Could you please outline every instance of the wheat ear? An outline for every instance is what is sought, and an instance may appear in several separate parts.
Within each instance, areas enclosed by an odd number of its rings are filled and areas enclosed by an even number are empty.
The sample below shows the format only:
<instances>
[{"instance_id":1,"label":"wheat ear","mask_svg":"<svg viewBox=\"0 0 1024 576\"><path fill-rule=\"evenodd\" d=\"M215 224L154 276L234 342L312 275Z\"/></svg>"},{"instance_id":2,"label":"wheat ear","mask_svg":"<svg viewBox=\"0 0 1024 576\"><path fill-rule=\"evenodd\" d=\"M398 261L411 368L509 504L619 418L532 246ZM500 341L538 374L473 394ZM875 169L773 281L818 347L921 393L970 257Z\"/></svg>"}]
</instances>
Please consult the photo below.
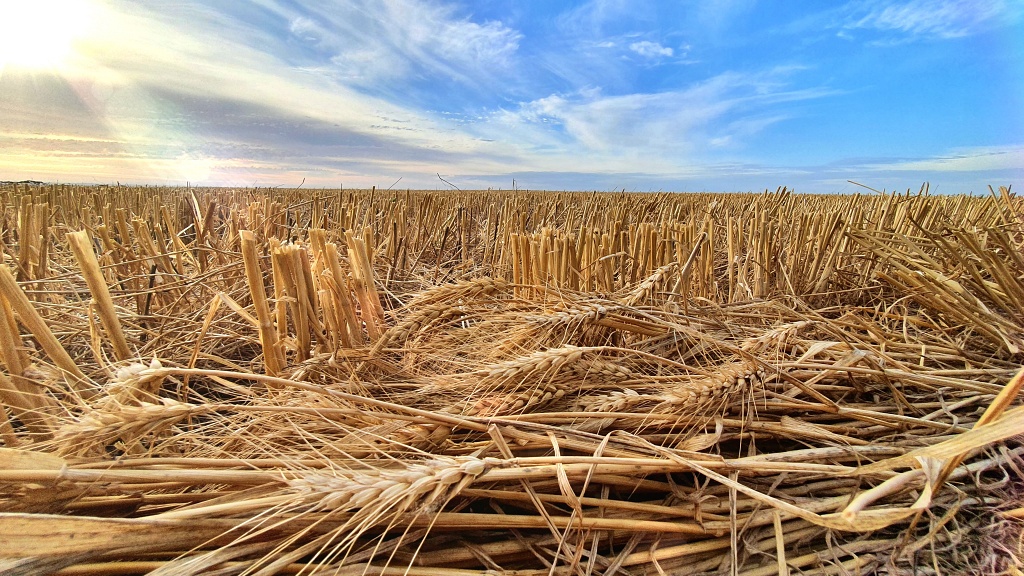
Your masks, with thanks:
<instances>
[{"instance_id":1,"label":"wheat ear","mask_svg":"<svg viewBox=\"0 0 1024 576\"><path fill-rule=\"evenodd\" d=\"M722 365L713 376L690 381L683 385L672 388L661 396L662 401L657 409L676 409L693 410L710 406L724 405L730 402L740 393L746 390L748 386L760 383L766 378L766 371L755 360L745 360Z\"/></svg>"},{"instance_id":2,"label":"wheat ear","mask_svg":"<svg viewBox=\"0 0 1024 576\"><path fill-rule=\"evenodd\" d=\"M376 512L392 511L397 514L421 511L438 504L442 504L468 485L487 469L486 461L472 457L439 457L422 463L407 464L400 469L369 469L344 475L335 475L319 472L305 474L287 481L289 488L315 509L324 510L349 511L364 509L371 509Z\"/></svg>"},{"instance_id":3,"label":"wheat ear","mask_svg":"<svg viewBox=\"0 0 1024 576\"><path fill-rule=\"evenodd\" d=\"M106 447L119 441L127 448L133 447L141 437L165 431L190 416L210 411L211 407L185 403L164 398L158 403L139 402L136 406L122 405L115 402L106 402L102 407L86 411L71 422L64 425L57 430L53 442L61 455L71 455L84 456L105 454Z\"/></svg>"},{"instance_id":4,"label":"wheat ear","mask_svg":"<svg viewBox=\"0 0 1024 576\"><path fill-rule=\"evenodd\" d=\"M408 305L412 308L441 302L456 303L460 301L476 299L482 296L488 296L507 291L512 287L511 283L502 279L495 279L487 277L466 280L430 288L420 293Z\"/></svg>"}]
</instances>

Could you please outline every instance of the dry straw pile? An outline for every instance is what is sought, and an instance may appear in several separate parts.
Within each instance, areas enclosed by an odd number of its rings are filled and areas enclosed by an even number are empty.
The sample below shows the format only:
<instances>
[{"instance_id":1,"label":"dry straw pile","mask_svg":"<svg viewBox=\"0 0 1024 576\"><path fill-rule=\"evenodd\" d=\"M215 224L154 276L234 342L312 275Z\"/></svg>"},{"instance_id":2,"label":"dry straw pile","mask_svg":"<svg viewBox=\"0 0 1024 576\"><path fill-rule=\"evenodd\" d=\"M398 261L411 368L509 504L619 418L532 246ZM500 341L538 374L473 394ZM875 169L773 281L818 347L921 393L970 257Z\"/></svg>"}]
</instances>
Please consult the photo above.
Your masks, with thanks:
<instances>
[{"instance_id":1,"label":"dry straw pile","mask_svg":"<svg viewBox=\"0 0 1024 576\"><path fill-rule=\"evenodd\" d=\"M878 196L700 195L211 190L50 187L1 189L0 344L0 572L7 574L404 574L425 576L638 574L1020 574L1024 409L1018 403L1024 342L1024 209L1006 189L987 197Z\"/></svg>"}]
</instances>

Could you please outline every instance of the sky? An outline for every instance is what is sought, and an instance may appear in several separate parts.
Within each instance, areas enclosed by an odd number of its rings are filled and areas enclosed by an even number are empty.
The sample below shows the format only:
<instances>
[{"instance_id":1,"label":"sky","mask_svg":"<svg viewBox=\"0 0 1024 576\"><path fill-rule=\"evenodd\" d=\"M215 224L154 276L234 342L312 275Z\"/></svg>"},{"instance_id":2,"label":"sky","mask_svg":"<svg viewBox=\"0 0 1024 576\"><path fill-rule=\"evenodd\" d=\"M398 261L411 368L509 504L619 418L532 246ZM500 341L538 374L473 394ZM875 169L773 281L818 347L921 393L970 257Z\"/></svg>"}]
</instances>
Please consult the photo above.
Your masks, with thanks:
<instances>
[{"instance_id":1,"label":"sky","mask_svg":"<svg viewBox=\"0 0 1024 576\"><path fill-rule=\"evenodd\" d=\"M1024 0L712 0L560 2L497 0L267 0L239 1L0 0L0 180L230 186L338 187L670 191L758 191L783 186L810 193L918 190L926 182L938 193L987 193L987 186L1020 185L1024 174Z\"/></svg>"}]
</instances>

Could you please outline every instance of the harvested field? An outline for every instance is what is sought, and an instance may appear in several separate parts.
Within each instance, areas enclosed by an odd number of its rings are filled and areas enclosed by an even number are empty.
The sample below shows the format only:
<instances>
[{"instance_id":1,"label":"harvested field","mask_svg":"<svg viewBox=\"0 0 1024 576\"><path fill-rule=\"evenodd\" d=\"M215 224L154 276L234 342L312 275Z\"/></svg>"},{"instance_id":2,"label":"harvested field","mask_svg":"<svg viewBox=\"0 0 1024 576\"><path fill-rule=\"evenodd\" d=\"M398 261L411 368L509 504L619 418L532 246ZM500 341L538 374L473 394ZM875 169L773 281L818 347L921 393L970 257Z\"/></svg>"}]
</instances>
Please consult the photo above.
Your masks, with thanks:
<instances>
[{"instance_id":1,"label":"harvested field","mask_svg":"<svg viewBox=\"0 0 1024 576\"><path fill-rule=\"evenodd\" d=\"M1020 574L1024 409L1020 401L1024 347L1024 204L1004 188L987 197L913 195L673 194L251 190L22 186L1 187L0 346L0 572L7 574L367 574L408 575L873 574Z\"/></svg>"}]
</instances>

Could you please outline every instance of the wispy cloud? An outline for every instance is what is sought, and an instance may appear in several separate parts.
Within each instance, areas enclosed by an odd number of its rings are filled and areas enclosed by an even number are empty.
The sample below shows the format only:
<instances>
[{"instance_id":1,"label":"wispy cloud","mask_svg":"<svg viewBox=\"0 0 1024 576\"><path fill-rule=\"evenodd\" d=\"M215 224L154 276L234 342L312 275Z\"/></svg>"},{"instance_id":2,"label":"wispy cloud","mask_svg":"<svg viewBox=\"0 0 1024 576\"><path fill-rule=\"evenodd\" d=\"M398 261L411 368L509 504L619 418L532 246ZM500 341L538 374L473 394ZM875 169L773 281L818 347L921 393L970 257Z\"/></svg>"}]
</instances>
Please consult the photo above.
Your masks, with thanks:
<instances>
[{"instance_id":1,"label":"wispy cloud","mask_svg":"<svg viewBox=\"0 0 1024 576\"><path fill-rule=\"evenodd\" d=\"M671 57L674 53L673 48L662 46L660 43L648 41L633 42L629 45L629 49L639 55L648 58Z\"/></svg>"},{"instance_id":2,"label":"wispy cloud","mask_svg":"<svg viewBox=\"0 0 1024 576\"><path fill-rule=\"evenodd\" d=\"M620 170L639 161L644 162L647 169L661 170L700 160L709 148L735 147L741 145L739 137L751 135L786 117L769 111L779 104L824 97L832 92L823 88L792 88L787 80L795 71L791 69L774 69L766 72L746 74L726 72L681 90L608 96L598 89L584 90L569 94L555 94L522 104L518 109L506 111L494 116L492 129L528 130L523 141L539 143L538 151L547 154L557 153L579 159L589 157L588 168Z\"/></svg>"},{"instance_id":3,"label":"wispy cloud","mask_svg":"<svg viewBox=\"0 0 1024 576\"><path fill-rule=\"evenodd\" d=\"M275 4L274 8L289 21L288 30L293 41L307 50L296 54L296 59L300 64L366 89L380 88L377 83L405 77L455 81L470 87L480 86L488 78L511 65L523 34L498 21L474 21L453 6L412 0L358 0L351 2L300 2Z\"/></svg>"},{"instance_id":4,"label":"wispy cloud","mask_svg":"<svg viewBox=\"0 0 1024 576\"><path fill-rule=\"evenodd\" d=\"M894 3L875 1L850 5L851 13L844 27L848 29L867 29L879 32L896 34L905 39L926 38L950 39L972 35L983 31L993 24L1015 16L1020 7L1015 8L1004 0L912 0Z\"/></svg>"},{"instance_id":5,"label":"wispy cloud","mask_svg":"<svg viewBox=\"0 0 1024 576\"><path fill-rule=\"evenodd\" d=\"M954 149L944 154L928 158L872 163L865 167L875 170L933 172L973 172L996 171L1015 171L1019 177L1024 175L1024 145L1012 145L1008 146L993 146L962 148Z\"/></svg>"},{"instance_id":6,"label":"wispy cloud","mask_svg":"<svg viewBox=\"0 0 1024 576\"><path fill-rule=\"evenodd\" d=\"M17 148L23 162L39 154L37 167L57 165L61 159L84 177L104 177L128 166L154 181L202 178L187 173L201 167L200 174L267 174L267 165L288 165L291 171L361 172L365 183L375 183L373 174L389 174L399 161L405 170L432 173L442 166L461 166L471 154L487 164L487 143L459 131L455 124L398 99L360 89L358 82L344 82L323 67L339 67L332 59L363 50L367 78L384 65L422 77L445 73L449 80L472 82L504 63L515 50L520 35L496 22L476 22L456 15L454 9L410 1L403 6L385 2L368 2L361 6L381 19L345 44L345 29L329 21L319 24L312 9L301 16L294 14L296 4L267 3L262 26L250 26L215 8L190 4L174 15L137 7L130 11L103 8L93 38L82 41L78 59L64 81L47 75L22 75L8 71L0 88L0 137L6 140L5 150L13 155L11 135L65 130L71 137L91 139L91 143L46 142L18 139ZM323 18L342 18L318 2L312 6L330 13ZM388 41L384 27L397 27ZM371 46L375 43L389 46L382 52ZM386 83L392 90L402 83ZM435 33L449 36L439 41Z\"/></svg>"},{"instance_id":7,"label":"wispy cloud","mask_svg":"<svg viewBox=\"0 0 1024 576\"><path fill-rule=\"evenodd\" d=\"M633 22L649 18L651 14L651 8L649 3L639 3L626 0L589 0L572 7L559 14L555 20L555 24L560 34L572 37L583 37L598 38L621 33L618 28L624 22Z\"/></svg>"},{"instance_id":8,"label":"wispy cloud","mask_svg":"<svg viewBox=\"0 0 1024 576\"><path fill-rule=\"evenodd\" d=\"M775 32L817 40L834 37L844 40L860 42L873 46L897 46L917 42L950 40L978 35L1014 25L1024 16L1024 4L1016 0L849 0L843 4L812 11L777 28Z\"/></svg>"}]
</instances>

